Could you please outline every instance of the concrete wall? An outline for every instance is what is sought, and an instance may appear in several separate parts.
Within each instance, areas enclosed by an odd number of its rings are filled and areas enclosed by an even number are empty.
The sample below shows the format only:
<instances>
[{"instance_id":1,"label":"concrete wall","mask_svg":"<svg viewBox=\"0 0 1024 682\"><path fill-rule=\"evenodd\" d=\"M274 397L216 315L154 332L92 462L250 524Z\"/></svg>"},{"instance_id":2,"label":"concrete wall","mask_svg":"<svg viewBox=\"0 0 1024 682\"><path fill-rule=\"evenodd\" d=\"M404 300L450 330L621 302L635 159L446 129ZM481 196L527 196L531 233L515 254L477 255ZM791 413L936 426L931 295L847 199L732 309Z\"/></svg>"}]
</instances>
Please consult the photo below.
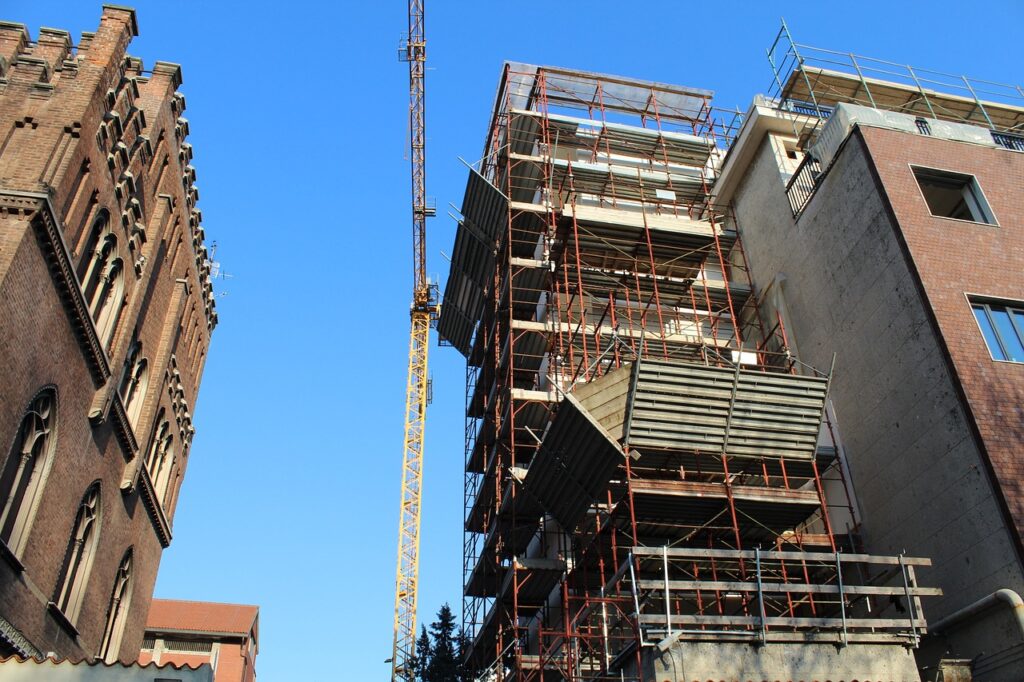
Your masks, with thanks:
<instances>
[{"instance_id":1,"label":"concrete wall","mask_svg":"<svg viewBox=\"0 0 1024 682\"><path fill-rule=\"evenodd\" d=\"M965 408L921 292L901 245L899 232L876 182L862 136L854 131L799 219L794 222L769 140L765 138L733 200L755 282L762 288L783 274L782 293L789 313L788 330L797 340L803 362L826 368L834 351L838 356L831 394L850 463L852 480L863 514L863 534L868 552L881 554L906 553L932 557L935 567L918 572L922 584L942 587L946 596L925 600L925 616L934 621L1002 587L1024 591L1024 575L1011 532ZM1011 646L1014 640L1001 626L982 626L982 639L952 643L957 655L966 657Z\"/></svg>"},{"instance_id":2,"label":"concrete wall","mask_svg":"<svg viewBox=\"0 0 1024 682\"><path fill-rule=\"evenodd\" d=\"M675 643L667 652L660 653L655 649L644 649L642 680L653 682L690 682L700 680L828 680L834 682L853 682L857 680L884 680L888 682L921 682L912 652L902 646L862 644L839 647L831 643L806 644L770 643L764 646L733 642L707 642L688 641Z\"/></svg>"}]
</instances>

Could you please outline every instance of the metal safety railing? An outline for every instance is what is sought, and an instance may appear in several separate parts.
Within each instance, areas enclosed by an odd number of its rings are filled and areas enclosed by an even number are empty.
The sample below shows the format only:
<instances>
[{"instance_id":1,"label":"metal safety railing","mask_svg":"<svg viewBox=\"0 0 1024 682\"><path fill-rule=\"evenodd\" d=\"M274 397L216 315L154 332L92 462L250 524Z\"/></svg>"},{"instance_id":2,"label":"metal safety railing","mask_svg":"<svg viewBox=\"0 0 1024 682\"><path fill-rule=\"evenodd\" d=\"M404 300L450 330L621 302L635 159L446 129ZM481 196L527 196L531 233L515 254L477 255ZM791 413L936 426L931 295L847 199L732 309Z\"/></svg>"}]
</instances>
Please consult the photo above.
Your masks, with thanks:
<instances>
[{"instance_id":1,"label":"metal safety railing","mask_svg":"<svg viewBox=\"0 0 1024 682\"><path fill-rule=\"evenodd\" d=\"M809 201L817 186L817 182L822 173L822 165L812 156L807 153L787 184L786 192L794 217L798 217Z\"/></svg>"},{"instance_id":2,"label":"metal safety railing","mask_svg":"<svg viewBox=\"0 0 1024 682\"><path fill-rule=\"evenodd\" d=\"M629 567L616 573L624 589L633 595L634 617L641 630L641 643L667 649L673 642L685 639L738 639L763 644L773 641L830 641L842 646L861 641L870 642L893 641L916 646L927 628L919 598L943 594L940 589L919 586L913 569L932 564L925 558L823 552L652 547L633 547Z\"/></svg>"},{"instance_id":3,"label":"metal safety railing","mask_svg":"<svg viewBox=\"0 0 1024 682\"><path fill-rule=\"evenodd\" d=\"M766 52L773 74L768 94L779 101L782 109L826 119L835 101L847 101L882 109L892 109L892 86L917 95L911 102L918 113L933 118L983 125L995 131L1021 130L1024 125L1016 112L1024 106L1024 87L953 74L797 43L784 20L777 36ZM833 76L851 80L857 85L845 94L836 90Z\"/></svg>"}]
</instances>

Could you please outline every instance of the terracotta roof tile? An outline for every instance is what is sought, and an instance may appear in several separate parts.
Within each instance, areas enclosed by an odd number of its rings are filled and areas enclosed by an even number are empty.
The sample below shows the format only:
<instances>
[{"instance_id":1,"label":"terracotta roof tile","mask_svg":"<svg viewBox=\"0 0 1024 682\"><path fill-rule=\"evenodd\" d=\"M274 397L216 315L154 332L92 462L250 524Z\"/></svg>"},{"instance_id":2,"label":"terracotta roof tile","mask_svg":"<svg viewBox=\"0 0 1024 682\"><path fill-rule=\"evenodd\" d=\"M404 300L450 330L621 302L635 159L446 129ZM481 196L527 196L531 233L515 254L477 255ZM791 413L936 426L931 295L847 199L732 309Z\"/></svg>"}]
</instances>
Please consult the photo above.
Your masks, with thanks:
<instances>
[{"instance_id":1,"label":"terracotta roof tile","mask_svg":"<svg viewBox=\"0 0 1024 682\"><path fill-rule=\"evenodd\" d=\"M253 627L258 615L259 607L254 605L224 604L220 603L174 600L152 599L146 625L148 631L180 631L248 634Z\"/></svg>"},{"instance_id":2,"label":"terracotta roof tile","mask_svg":"<svg viewBox=\"0 0 1024 682\"><path fill-rule=\"evenodd\" d=\"M0 657L0 665L12 665L19 664L27 666L82 666L91 668L96 667L135 669L147 670L151 668L156 670L193 671L199 671L210 665L205 663L194 666L186 663L179 665L173 662L158 664L151 661L146 663L115 661L109 663L99 659L91 661L83 660L74 660L66 658L51 656L40 660L32 657L9 656L11 657Z\"/></svg>"}]
</instances>

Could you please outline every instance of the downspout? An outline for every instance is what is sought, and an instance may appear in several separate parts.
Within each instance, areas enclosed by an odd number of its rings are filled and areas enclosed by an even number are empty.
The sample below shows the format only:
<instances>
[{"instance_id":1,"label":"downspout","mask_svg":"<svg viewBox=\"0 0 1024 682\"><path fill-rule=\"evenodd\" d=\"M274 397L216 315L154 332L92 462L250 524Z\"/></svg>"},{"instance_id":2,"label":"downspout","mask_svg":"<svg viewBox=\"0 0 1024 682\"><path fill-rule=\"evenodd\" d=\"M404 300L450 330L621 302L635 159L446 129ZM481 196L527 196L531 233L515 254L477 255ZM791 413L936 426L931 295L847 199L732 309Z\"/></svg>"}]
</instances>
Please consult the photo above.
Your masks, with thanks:
<instances>
[{"instance_id":1,"label":"downspout","mask_svg":"<svg viewBox=\"0 0 1024 682\"><path fill-rule=\"evenodd\" d=\"M940 633L956 627L963 621L1003 602L1012 611L1015 618L1019 637L1024 642L1024 601L1016 591L1004 588L996 591L932 624L928 628L931 633Z\"/></svg>"}]
</instances>

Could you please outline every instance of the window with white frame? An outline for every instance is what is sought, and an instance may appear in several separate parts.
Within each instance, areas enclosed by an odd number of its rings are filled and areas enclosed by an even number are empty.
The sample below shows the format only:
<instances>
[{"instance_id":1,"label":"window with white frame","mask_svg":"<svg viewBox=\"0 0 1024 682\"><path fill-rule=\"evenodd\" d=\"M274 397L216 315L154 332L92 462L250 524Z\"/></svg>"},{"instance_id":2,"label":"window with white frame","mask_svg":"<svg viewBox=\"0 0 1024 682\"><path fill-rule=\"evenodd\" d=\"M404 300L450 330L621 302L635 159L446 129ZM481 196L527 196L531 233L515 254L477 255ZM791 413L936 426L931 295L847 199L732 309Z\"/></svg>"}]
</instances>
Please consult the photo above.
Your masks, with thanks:
<instances>
[{"instance_id":1,"label":"window with white frame","mask_svg":"<svg viewBox=\"0 0 1024 682\"><path fill-rule=\"evenodd\" d=\"M920 167L913 167L913 172L931 214L935 216L995 225L996 221L993 214L975 177L971 175Z\"/></svg>"},{"instance_id":2,"label":"window with white frame","mask_svg":"<svg viewBox=\"0 0 1024 682\"><path fill-rule=\"evenodd\" d=\"M982 300L971 300L971 306L976 320L979 326L991 356L994 360L1024 363L1024 303L1012 303Z\"/></svg>"}]
</instances>

